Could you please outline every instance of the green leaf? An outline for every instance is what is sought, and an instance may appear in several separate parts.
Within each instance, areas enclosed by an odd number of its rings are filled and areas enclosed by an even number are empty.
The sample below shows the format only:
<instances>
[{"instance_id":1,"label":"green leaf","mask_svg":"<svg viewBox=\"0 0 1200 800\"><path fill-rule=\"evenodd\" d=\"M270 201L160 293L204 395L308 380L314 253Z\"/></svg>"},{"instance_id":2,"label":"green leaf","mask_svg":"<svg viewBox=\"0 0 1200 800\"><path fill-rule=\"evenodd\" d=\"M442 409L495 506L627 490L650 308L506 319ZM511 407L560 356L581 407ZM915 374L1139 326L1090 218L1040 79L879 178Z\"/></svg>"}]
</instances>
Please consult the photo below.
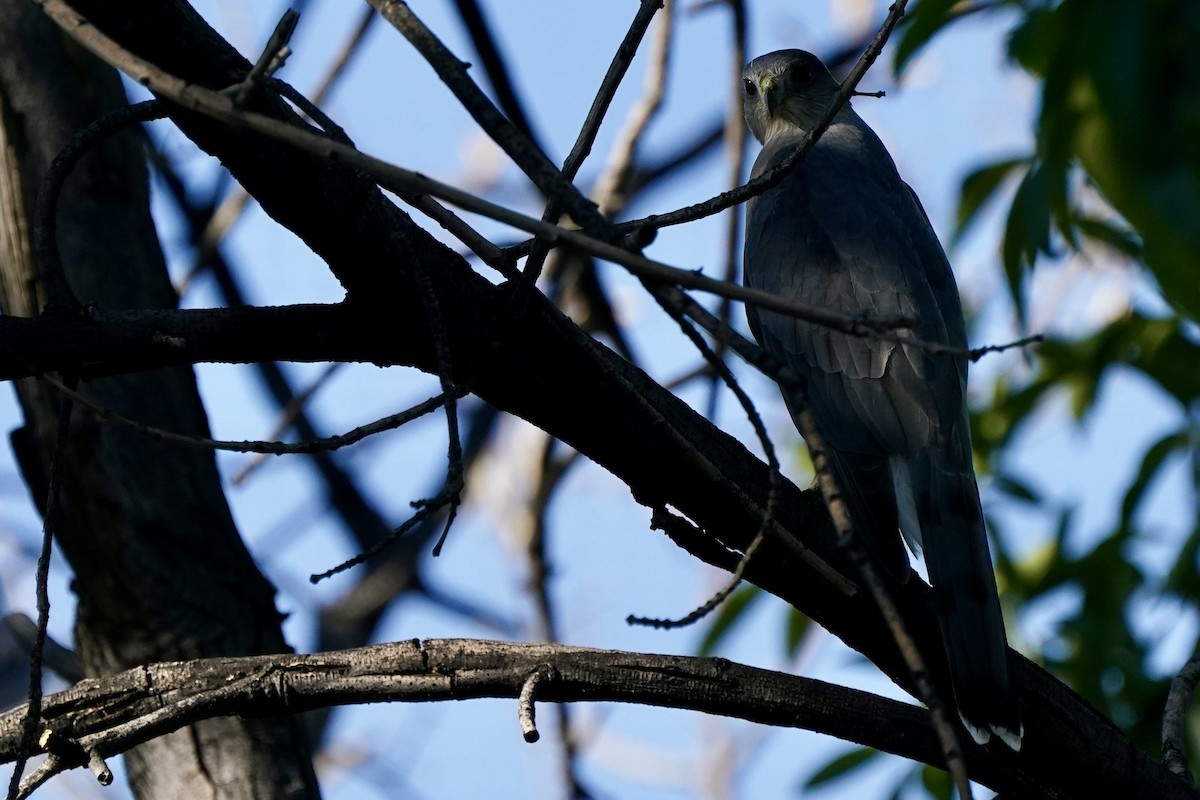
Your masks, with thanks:
<instances>
[{"instance_id":1,"label":"green leaf","mask_svg":"<svg viewBox=\"0 0 1200 800\"><path fill-rule=\"evenodd\" d=\"M1186 408L1200 397L1200 370L1196 369L1200 361L1200 343L1187 334L1184 326L1180 321L1172 319L1143 319L1143 324L1134 330L1138 337L1127 357L1126 362L1138 369L1156 382Z\"/></svg>"},{"instance_id":2,"label":"green leaf","mask_svg":"<svg viewBox=\"0 0 1200 800\"><path fill-rule=\"evenodd\" d=\"M1011 474L996 474L992 480L992 487L1011 498L1033 505L1039 505L1043 499L1041 494L1030 484Z\"/></svg>"},{"instance_id":3,"label":"green leaf","mask_svg":"<svg viewBox=\"0 0 1200 800\"><path fill-rule=\"evenodd\" d=\"M1132 518L1144 498L1147 489L1159 472L1169 456L1178 451L1187 451L1191 443L1188 428L1183 428L1160 439L1149 448L1144 456L1137 475L1125 493L1121 510L1121 527L1132 530Z\"/></svg>"},{"instance_id":4,"label":"green leaf","mask_svg":"<svg viewBox=\"0 0 1200 800\"><path fill-rule=\"evenodd\" d=\"M805 782L804 788L809 789L817 787L837 779L859 768L880 755L879 751L868 748L857 748L835 758L822 767Z\"/></svg>"},{"instance_id":5,"label":"green leaf","mask_svg":"<svg viewBox=\"0 0 1200 800\"><path fill-rule=\"evenodd\" d=\"M811 618L794 608L789 607L786 632L786 653L788 657L793 657L811 626Z\"/></svg>"},{"instance_id":6,"label":"green leaf","mask_svg":"<svg viewBox=\"0 0 1200 800\"><path fill-rule=\"evenodd\" d=\"M1107 246L1132 259L1141 259L1143 255L1143 248L1140 239L1135 232L1125 228L1120 228L1108 222L1092 217L1077 215L1072 223L1087 237L1099 243Z\"/></svg>"},{"instance_id":7,"label":"green leaf","mask_svg":"<svg viewBox=\"0 0 1200 800\"><path fill-rule=\"evenodd\" d=\"M1007 177L1022 167L1028 167L1033 160L1027 157L1015 157L998 161L979 168L968 175L962 182L957 213L956 226L951 240L956 243L967 230Z\"/></svg>"},{"instance_id":8,"label":"green leaf","mask_svg":"<svg viewBox=\"0 0 1200 800\"><path fill-rule=\"evenodd\" d=\"M1197 562L1200 558L1200 517L1198 517L1195 525L1188 538L1180 549L1179 554L1164 584L1164 591L1171 591L1193 602L1200 593L1200 575L1197 571Z\"/></svg>"},{"instance_id":9,"label":"green leaf","mask_svg":"<svg viewBox=\"0 0 1200 800\"><path fill-rule=\"evenodd\" d=\"M926 765L922 765L921 774L922 785L931 796L940 800L952 800L953 782L949 774L944 770Z\"/></svg>"},{"instance_id":10,"label":"green leaf","mask_svg":"<svg viewBox=\"0 0 1200 800\"><path fill-rule=\"evenodd\" d=\"M1053 58L1061 43L1061 27L1059 18L1050 10L1035 10L1028 13L1021 24L1015 27L1009 39L1008 52L1010 57L1027 70L1039 75L1045 75L1050 69Z\"/></svg>"},{"instance_id":11,"label":"green leaf","mask_svg":"<svg viewBox=\"0 0 1200 800\"><path fill-rule=\"evenodd\" d=\"M1064 557L1059 542L1050 542L1026 554L1019 560L1011 561L1011 575L1009 579L1022 594L1026 602L1056 587L1048 579L1055 571Z\"/></svg>"},{"instance_id":12,"label":"green leaf","mask_svg":"<svg viewBox=\"0 0 1200 800\"><path fill-rule=\"evenodd\" d=\"M707 631L701 643L698 654L702 656L712 655L720 644L753 603L764 595L759 588L749 584L745 584L737 589L721 606L712 624Z\"/></svg>"},{"instance_id":13,"label":"green leaf","mask_svg":"<svg viewBox=\"0 0 1200 800\"><path fill-rule=\"evenodd\" d=\"M898 76L913 58L930 40L934 34L955 18L952 9L959 0L923 0L914 4L908 11L893 57L893 71Z\"/></svg>"},{"instance_id":14,"label":"green leaf","mask_svg":"<svg viewBox=\"0 0 1200 800\"><path fill-rule=\"evenodd\" d=\"M1144 249L1143 260L1157 280L1165 299L1181 314L1200 321L1200 196L1200 59L1195 58L1194 43L1200 32L1200 5L1192 0L1160 0L1141 2L1122 0L1063 0L1027 14L1009 39L1009 55L1042 79L1042 105L1037 125L1037 152L1044 161L1060 165L1078 164L1105 199L1132 227L1137 240L1117 236L1113 243L1123 248L1138 240ZM1057 203L1052 206L1062 234L1071 242L1076 229ZM1101 239L1110 232L1096 230Z\"/></svg>"},{"instance_id":15,"label":"green leaf","mask_svg":"<svg viewBox=\"0 0 1200 800\"><path fill-rule=\"evenodd\" d=\"M1011 295L1021 317L1024 322L1024 309L1022 285L1026 268L1033 265L1038 252L1048 253L1050 248L1050 222L1052 208L1050 178L1046 165L1036 162L1024 176L1013 199L1009 213L1002 245L1002 259Z\"/></svg>"}]
</instances>

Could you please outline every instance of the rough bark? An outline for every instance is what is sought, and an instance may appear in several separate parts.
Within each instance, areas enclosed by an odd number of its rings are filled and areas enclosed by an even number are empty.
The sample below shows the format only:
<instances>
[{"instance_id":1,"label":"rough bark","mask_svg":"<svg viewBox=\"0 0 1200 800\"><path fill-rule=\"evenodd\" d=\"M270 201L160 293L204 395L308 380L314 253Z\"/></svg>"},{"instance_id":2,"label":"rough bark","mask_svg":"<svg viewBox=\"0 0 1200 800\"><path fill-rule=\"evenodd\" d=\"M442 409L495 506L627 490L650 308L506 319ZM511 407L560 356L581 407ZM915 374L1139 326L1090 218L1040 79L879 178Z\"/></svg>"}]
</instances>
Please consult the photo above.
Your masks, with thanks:
<instances>
[{"instance_id":1,"label":"rough bark","mask_svg":"<svg viewBox=\"0 0 1200 800\"><path fill-rule=\"evenodd\" d=\"M813 679L735 664L721 658L701 658L591 649L555 644L531 644L460 639L427 639L308 654L211 659L153 665L101 679L86 679L66 691L46 697L45 716L64 740L78 742L83 750L107 756L187 721L221 713L259 714L360 703L425 702L479 698L531 698L528 705L512 703L513 719L536 730L538 704L550 702L626 702L719 714L772 725L808 728L890 752L935 763L942 757L925 711L912 705ZM11 758L21 731L21 708L0 715L0 759ZM995 766L979 752L973 752L971 770L984 781Z\"/></svg>"},{"instance_id":2,"label":"rough bark","mask_svg":"<svg viewBox=\"0 0 1200 800\"><path fill-rule=\"evenodd\" d=\"M75 644L89 674L104 675L149 662L220 655L286 652L272 588L256 568L234 526L211 454L170 448L76 414L62 472L65 514L58 542L74 569L78 609ZM30 253L31 211L40 181L56 152L83 126L127 101L115 72L76 46L34 6L22 0L0 0L0 135L3 139L0 209L0 300L7 315L34 316L43 302ZM177 304L149 214L147 175L136 138L129 133L90 152L70 179L59 210L59 243L68 280L81 301L110 307L171 308ZM208 720L136 748L127 759L131 785L139 797L305 797L317 795L308 748L292 718ZM83 391L99 403L159 425L204 436L209 428L191 370L185 366L88 382ZM27 424L12 436L27 481L39 505L44 499L59 398L35 380L16 384Z\"/></svg>"}]
</instances>

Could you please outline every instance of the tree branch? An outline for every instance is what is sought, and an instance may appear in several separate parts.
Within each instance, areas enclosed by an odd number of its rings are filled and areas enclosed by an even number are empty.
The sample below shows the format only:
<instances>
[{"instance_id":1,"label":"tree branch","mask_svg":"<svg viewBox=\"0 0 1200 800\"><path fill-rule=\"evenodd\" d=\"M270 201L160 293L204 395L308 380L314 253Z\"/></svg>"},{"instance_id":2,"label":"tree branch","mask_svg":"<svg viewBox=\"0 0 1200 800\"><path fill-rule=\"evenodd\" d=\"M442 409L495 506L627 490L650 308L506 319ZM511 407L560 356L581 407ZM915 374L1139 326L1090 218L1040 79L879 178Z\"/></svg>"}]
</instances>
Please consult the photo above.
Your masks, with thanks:
<instances>
[{"instance_id":1,"label":"tree branch","mask_svg":"<svg viewBox=\"0 0 1200 800\"><path fill-rule=\"evenodd\" d=\"M100 679L86 679L66 691L44 698L44 726L82 751L108 757L197 720L221 715L272 716L338 705L384 702L430 702L479 698L521 698L531 674L539 674L534 702L624 702L700 711L772 725L810 729L916 760L937 764L940 755L925 712L919 707L812 679L741 665L723 659L656 655L545 644L519 644L489 641L432 639L391 643L343 651L208 659L147 665ZM24 707L0 714L0 762L11 762L19 750ZM985 781L992 769L982 757L972 765ZM82 758L61 760L60 770L81 766Z\"/></svg>"}]
</instances>

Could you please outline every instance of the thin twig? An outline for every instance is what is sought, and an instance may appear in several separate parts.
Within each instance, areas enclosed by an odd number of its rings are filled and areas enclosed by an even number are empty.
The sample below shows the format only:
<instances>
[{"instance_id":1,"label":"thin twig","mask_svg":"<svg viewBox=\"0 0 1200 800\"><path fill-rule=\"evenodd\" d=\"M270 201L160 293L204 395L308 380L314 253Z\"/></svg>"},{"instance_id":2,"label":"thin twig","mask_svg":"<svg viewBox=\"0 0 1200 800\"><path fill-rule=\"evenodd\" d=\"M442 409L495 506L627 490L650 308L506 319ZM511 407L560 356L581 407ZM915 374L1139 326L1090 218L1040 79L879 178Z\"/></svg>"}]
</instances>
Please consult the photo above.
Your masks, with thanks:
<instances>
[{"instance_id":1,"label":"thin twig","mask_svg":"<svg viewBox=\"0 0 1200 800\"><path fill-rule=\"evenodd\" d=\"M132 125L157 119L167 115L163 105L156 101L146 101L114 111L89 125L74 136L57 154L42 181L36 201L33 224L33 252L41 283L47 299L47 310L66 312L77 312L81 307L63 271L57 243L57 213L58 203L64 184L81 157L97 144Z\"/></svg>"},{"instance_id":2,"label":"thin twig","mask_svg":"<svg viewBox=\"0 0 1200 800\"><path fill-rule=\"evenodd\" d=\"M742 581L745 569L765 539L766 526L760 528L748 547L739 559L735 568L723 586L698 607L681 618L675 619L665 619L628 615L626 619L627 624L662 629L674 629L689 626L702 619L718 607L735 591Z\"/></svg>"},{"instance_id":3,"label":"thin twig","mask_svg":"<svg viewBox=\"0 0 1200 800\"><path fill-rule=\"evenodd\" d=\"M432 550L434 557L439 555L456 516L464 486L463 452L458 421L456 388L453 379L453 367L449 341L450 331L441 312L438 298L423 264L414 271L413 280L422 297L422 306L427 318L434 347L446 419L448 440L448 461L447 476L442 494L449 498L445 504L447 514L443 529Z\"/></svg>"},{"instance_id":4,"label":"thin twig","mask_svg":"<svg viewBox=\"0 0 1200 800\"><path fill-rule=\"evenodd\" d=\"M279 418L267 437L267 440L280 440L305 412L305 408L320 389L327 385L336 372L345 366L345 362L334 362L327 365L316 378L305 388L293 396L282 408ZM267 459L268 453L258 453L230 479L234 487L243 484Z\"/></svg>"},{"instance_id":5,"label":"thin twig","mask_svg":"<svg viewBox=\"0 0 1200 800\"><path fill-rule=\"evenodd\" d=\"M470 77L464 64L425 25L405 2L398 0L369 0L372 6L416 48L476 122L514 161L546 197L558 197L571 217L582 226L606 227L594 204L587 200L553 164L541 150L496 108Z\"/></svg>"},{"instance_id":6,"label":"thin twig","mask_svg":"<svg viewBox=\"0 0 1200 800\"><path fill-rule=\"evenodd\" d=\"M987 345L969 350L968 358L973 362L977 361L987 354L992 353L998 353L1009 349L1018 348L1024 348L1034 344L1039 344L1044 342L1045 338L1043 334L1035 334L1018 340L998 345ZM952 352L958 348L952 348L949 352Z\"/></svg>"},{"instance_id":7,"label":"thin twig","mask_svg":"<svg viewBox=\"0 0 1200 800\"><path fill-rule=\"evenodd\" d=\"M430 398L406 410L355 428L343 434L295 443L275 441L226 441L197 436L184 435L140 423L125 417L113 410L97 403L50 376L42 376L43 380L66 398L78 404L103 421L118 424L150 439L196 449L276 455L293 454L308 454L339 449L358 442L374 434L398 428L445 405L446 401L444 393ZM466 388L452 387L456 397L466 396Z\"/></svg>"},{"instance_id":8,"label":"thin twig","mask_svg":"<svg viewBox=\"0 0 1200 800\"><path fill-rule=\"evenodd\" d=\"M414 514L406 521L392 530L388 536L352 557L327 570L309 576L310 582L314 584L365 563L388 548L403 535L442 509L458 505L461 486L446 486L434 497L415 501L409 504L415 509ZM449 525L448 521L444 530L448 530Z\"/></svg>"},{"instance_id":9,"label":"thin twig","mask_svg":"<svg viewBox=\"0 0 1200 800\"><path fill-rule=\"evenodd\" d=\"M66 456L73 403L65 397L61 403L57 424L57 436L51 460L43 522L41 547L36 566L35 582L37 617L36 632L30 657L28 704L24 715L21 748L9 782L7 796L11 800L19 796L22 786L21 780L28 757L32 754L38 735L38 728L41 720L43 651L45 647L50 610L48 583L52 546L54 535L61 525L61 517L64 512L59 501L66 462Z\"/></svg>"},{"instance_id":10,"label":"thin twig","mask_svg":"<svg viewBox=\"0 0 1200 800\"><path fill-rule=\"evenodd\" d=\"M747 25L745 3L741 0L724 0L723 4L728 6L731 17L732 49L729 70L729 103L725 124L725 150L728 167L728 184L732 189L740 184L745 171L746 153L746 129L742 98L741 75L746 59L746 33ZM726 216L723 281L735 282L740 259L738 250L743 215L735 211ZM717 377L715 373L710 381L710 389L706 417L715 420L719 395ZM732 301L723 297L716 315L727 324L732 316ZM724 344L718 340L715 349L717 357L724 358Z\"/></svg>"},{"instance_id":11,"label":"thin twig","mask_svg":"<svg viewBox=\"0 0 1200 800\"><path fill-rule=\"evenodd\" d=\"M565 160L562 172L568 180L573 180L582 164L590 152L601 125L624 77L656 12L664 6L662 0L641 0L639 8L615 54L597 91L579 134L571 150Z\"/></svg>"},{"instance_id":12,"label":"thin twig","mask_svg":"<svg viewBox=\"0 0 1200 800\"><path fill-rule=\"evenodd\" d=\"M291 51L288 45L300 15L293 9L287 9L281 17L267 43L253 67L243 80L238 84L234 93L234 104L240 107L245 106L262 85L264 81L280 69Z\"/></svg>"},{"instance_id":13,"label":"thin twig","mask_svg":"<svg viewBox=\"0 0 1200 800\"><path fill-rule=\"evenodd\" d=\"M573 181L584 161L590 152L602 123L654 16L663 4L662 0L641 0L640 5L599 86L575 142L563 163L562 173L568 181ZM511 305L514 313L519 313L525 303L527 295L540 276L546 257L551 249L550 242L540 239L533 239L525 266ZM541 218L544 222L557 223L564 207L557 197L551 196Z\"/></svg>"},{"instance_id":14,"label":"thin twig","mask_svg":"<svg viewBox=\"0 0 1200 800\"><path fill-rule=\"evenodd\" d=\"M441 312L437 297L423 265L418 265L412 273L414 283L420 291L435 350L439 377L443 390L440 402L446 413L448 440L448 460L447 477L440 492L434 497L415 501L411 504L416 510L412 517L380 540L353 557L330 569L310 576L310 580L313 584L366 562L390 546L407 532L440 510L447 509L442 531L432 550L434 556L439 555L461 503L465 472L457 415L457 401L460 391L453 381L453 371L449 342L449 332Z\"/></svg>"},{"instance_id":15,"label":"thin twig","mask_svg":"<svg viewBox=\"0 0 1200 800\"><path fill-rule=\"evenodd\" d=\"M592 196L603 215L610 218L625 206L626 197L625 188L628 177L632 170L637 149L645 132L662 107L666 84L671 45L674 11L674 0L664 0L663 12L658 18L647 70L645 75L643 93L630 113L618 135L610 154L608 163L598 179Z\"/></svg>"},{"instance_id":16,"label":"thin twig","mask_svg":"<svg viewBox=\"0 0 1200 800\"><path fill-rule=\"evenodd\" d=\"M737 397L758 437L769 467L767 498L759 528L750 544L743 553L729 580L703 604L679 620L652 619L630 615L626 620L628 624L645 625L657 628L675 628L690 625L706 616L728 598L740 583L748 564L765 539L767 532L775 527L775 516L781 477L778 456L764 424L753 403L722 359L709 347L687 319L682 309L664 305L715 374Z\"/></svg>"}]
</instances>

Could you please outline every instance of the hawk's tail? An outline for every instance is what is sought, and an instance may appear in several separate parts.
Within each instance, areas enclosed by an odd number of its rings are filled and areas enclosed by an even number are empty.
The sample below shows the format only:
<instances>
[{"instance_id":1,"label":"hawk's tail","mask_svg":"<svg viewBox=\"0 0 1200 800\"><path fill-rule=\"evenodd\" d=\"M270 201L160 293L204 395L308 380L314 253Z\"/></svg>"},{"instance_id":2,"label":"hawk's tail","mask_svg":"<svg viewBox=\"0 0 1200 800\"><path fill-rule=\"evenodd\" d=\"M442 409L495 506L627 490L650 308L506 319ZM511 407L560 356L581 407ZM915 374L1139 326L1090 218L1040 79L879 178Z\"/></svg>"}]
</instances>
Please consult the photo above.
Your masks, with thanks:
<instances>
[{"instance_id":1,"label":"hawk's tail","mask_svg":"<svg viewBox=\"0 0 1200 800\"><path fill-rule=\"evenodd\" d=\"M1014 750L1019 750L1023 731L1008 673L1007 641L975 477L969 467L965 469L938 463L937 454L925 454L907 459L926 562L949 661L956 702L962 720L977 743L986 743L994 733Z\"/></svg>"}]
</instances>

